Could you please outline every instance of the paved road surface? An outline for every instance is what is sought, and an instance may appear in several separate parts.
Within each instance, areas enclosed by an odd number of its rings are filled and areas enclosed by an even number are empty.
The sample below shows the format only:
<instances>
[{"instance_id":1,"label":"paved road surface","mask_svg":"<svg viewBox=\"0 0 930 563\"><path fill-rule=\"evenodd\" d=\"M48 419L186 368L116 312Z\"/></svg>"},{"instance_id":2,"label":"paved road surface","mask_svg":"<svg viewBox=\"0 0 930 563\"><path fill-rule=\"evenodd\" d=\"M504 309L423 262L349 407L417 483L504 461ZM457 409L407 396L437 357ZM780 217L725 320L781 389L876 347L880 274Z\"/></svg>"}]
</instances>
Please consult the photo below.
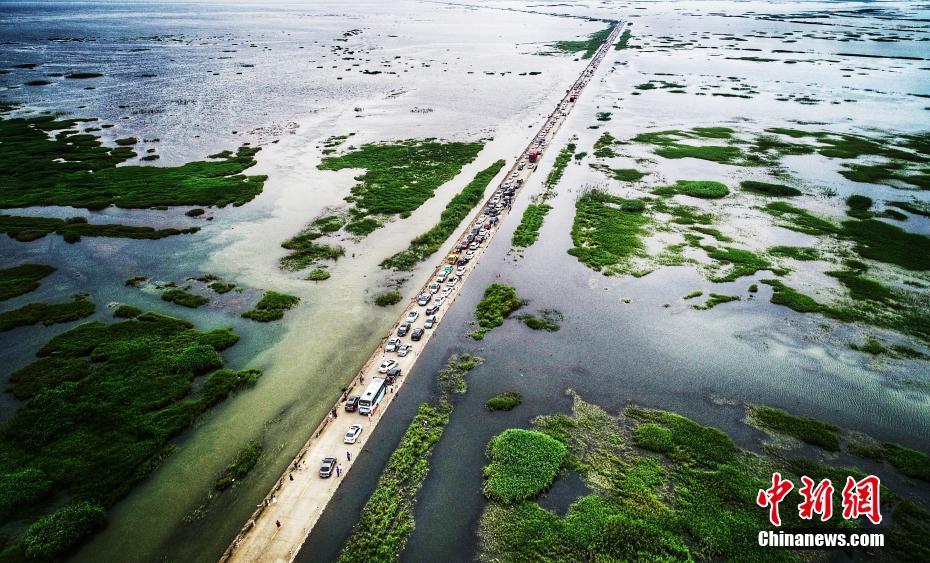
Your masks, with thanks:
<instances>
[{"instance_id":1,"label":"paved road surface","mask_svg":"<svg viewBox=\"0 0 930 563\"><path fill-rule=\"evenodd\" d=\"M370 417L344 411L341 403L334 406L338 416L323 421L223 555L219 561L284 563L292 561L362 449L386 410L390 405L436 328L428 329L419 342L411 342L409 332L403 341L414 346L406 357L398 357L396 353L385 353L383 345L387 338L395 336L397 327L411 311L418 311L418 317L412 327L423 327L425 310L412 301L403 311L398 321L350 385L349 394L361 394L373 376L377 376L378 365L386 358L397 360L403 374ZM527 162L531 150L544 152L574 105L574 100L592 77L599 64L623 30L625 24L618 24L503 179L495 188L494 192L508 184L520 190L516 180L523 180L522 186L536 169L536 165ZM437 320L441 320L510 211L506 206L498 215L500 222L492 227L484 242L465 266L465 271L437 313ZM335 457L340 463L341 475L323 479L317 474L323 457ZM356 444L347 445L342 442L346 431L354 423L362 424L364 429ZM456 242L468 235L472 228L484 222L479 220L489 208L490 199L471 219ZM424 291L448 263L444 254L441 262L424 286ZM347 460L346 452L351 453L352 461ZM526 163L522 170L518 169L519 163Z\"/></svg>"}]
</instances>

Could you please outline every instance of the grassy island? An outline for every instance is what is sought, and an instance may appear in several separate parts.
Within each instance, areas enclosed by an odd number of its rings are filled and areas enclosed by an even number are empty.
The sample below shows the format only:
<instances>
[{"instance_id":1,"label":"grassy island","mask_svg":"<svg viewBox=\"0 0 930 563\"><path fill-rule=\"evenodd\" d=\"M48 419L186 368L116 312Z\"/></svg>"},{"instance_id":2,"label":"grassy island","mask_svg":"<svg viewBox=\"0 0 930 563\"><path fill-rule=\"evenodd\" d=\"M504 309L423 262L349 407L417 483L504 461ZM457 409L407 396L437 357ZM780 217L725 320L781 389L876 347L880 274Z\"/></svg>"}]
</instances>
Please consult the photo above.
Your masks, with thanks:
<instances>
[{"instance_id":1,"label":"grassy island","mask_svg":"<svg viewBox=\"0 0 930 563\"><path fill-rule=\"evenodd\" d=\"M476 316L478 320L479 329L468 335L477 340L483 340L487 332L494 328L503 324L504 318L524 305L524 301L517 297L516 289L505 284L493 283L486 288L483 299L479 302L476 308Z\"/></svg>"},{"instance_id":2,"label":"grassy island","mask_svg":"<svg viewBox=\"0 0 930 563\"><path fill-rule=\"evenodd\" d=\"M2 301L31 292L38 288L41 280L55 272L56 268L46 265L28 263L0 270L0 301Z\"/></svg>"}]
</instances>

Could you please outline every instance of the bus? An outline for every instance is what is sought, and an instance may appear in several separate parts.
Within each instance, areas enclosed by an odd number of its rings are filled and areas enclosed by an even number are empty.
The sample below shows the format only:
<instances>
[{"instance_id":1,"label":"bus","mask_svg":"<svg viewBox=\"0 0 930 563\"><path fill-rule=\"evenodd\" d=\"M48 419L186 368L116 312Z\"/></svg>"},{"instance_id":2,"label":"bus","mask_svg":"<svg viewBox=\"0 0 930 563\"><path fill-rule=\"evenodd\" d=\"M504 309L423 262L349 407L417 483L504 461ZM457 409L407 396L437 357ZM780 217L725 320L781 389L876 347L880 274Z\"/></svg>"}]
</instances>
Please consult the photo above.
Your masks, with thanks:
<instances>
[{"instance_id":1,"label":"bus","mask_svg":"<svg viewBox=\"0 0 930 563\"><path fill-rule=\"evenodd\" d=\"M369 385L360 399L358 403L358 412L363 415L369 414L370 412L374 412L384 396L387 386L385 378L377 377L372 379Z\"/></svg>"}]
</instances>

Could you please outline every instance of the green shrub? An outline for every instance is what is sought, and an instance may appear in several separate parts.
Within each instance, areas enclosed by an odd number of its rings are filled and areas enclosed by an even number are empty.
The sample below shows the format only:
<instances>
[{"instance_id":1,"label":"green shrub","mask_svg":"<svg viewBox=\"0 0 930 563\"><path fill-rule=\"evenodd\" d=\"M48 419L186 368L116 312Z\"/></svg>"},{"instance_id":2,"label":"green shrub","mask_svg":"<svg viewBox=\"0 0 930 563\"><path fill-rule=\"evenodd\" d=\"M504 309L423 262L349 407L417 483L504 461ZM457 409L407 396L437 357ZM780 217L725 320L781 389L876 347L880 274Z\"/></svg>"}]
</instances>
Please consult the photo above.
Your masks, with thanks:
<instances>
[{"instance_id":1,"label":"green shrub","mask_svg":"<svg viewBox=\"0 0 930 563\"><path fill-rule=\"evenodd\" d=\"M379 306L384 307L394 305L398 303L402 300L402 295L396 291L381 292L375 296L374 303Z\"/></svg>"},{"instance_id":2,"label":"green shrub","mask_svg":"<svg viewBox=\"0 0 930 563\"><path fill-rule=\"evenodd\" d=\"M34 559L52 559L64 555L87 537L103 526L106 518L104 508L96 503L82 501L66 505L50 515L44 516L31 525L22 542L27 557Z\"/></svg>"},{"instance_id":3,"label":"green shrub","mask_svg":"<svg viewBox=\"0 0 930 563\"><path fill-rule=\"evenodd\" d=\"M299 297L273 291L266 291L261 299L252 310L243 313L242 317L251 319L260 322L269 322L283 318L284 312L296 306L301 301Z\"/></svg>"},{"instance_id":4,"label":"green shrub","mask_svg":"<svg viewBox=\"0 0 930 563\"><path fill-rule=\"evenodd\" d=\"M486 404L486 408L491 411L495 411L502 410L507 411L511 410L522 403L522 395L516 391L510 391L494 396L487 400Z\"/></svg>"},{"instance_id":5,"label":"green shrub","mask_svg":"<svg viewBox=\"0 0 930 563\"><path fill-rule=\"evenodd\" d=\"M484 487L484 494L489 498L505 504L509 504L534 497L548 488L553 482L561 467L567 451L565 445L551 437L540 432L515 429L509 429L492 439L488 446L488 456L490 463L483 469L487 480Z\"/></svg>"}]
</instances>

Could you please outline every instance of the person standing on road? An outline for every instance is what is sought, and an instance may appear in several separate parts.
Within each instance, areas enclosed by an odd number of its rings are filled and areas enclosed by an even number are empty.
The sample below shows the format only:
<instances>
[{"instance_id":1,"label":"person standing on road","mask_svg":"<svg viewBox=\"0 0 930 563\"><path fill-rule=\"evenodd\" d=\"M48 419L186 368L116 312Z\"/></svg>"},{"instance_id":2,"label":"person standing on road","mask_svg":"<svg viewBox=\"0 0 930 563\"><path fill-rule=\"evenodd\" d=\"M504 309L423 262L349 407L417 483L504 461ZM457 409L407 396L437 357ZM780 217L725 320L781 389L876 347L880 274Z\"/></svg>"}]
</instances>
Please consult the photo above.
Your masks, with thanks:
<instances>
[{"instance_id":1,"label":"person standing on road","mask_svg":"<svg viewBox=\"0 0 930 563\"><path fill-rule=\"evenodd\" d=\"M350 451L346 451L346 455L347 461L351 462L351 455Z\"/></svg>"},{"instance_id":2,"label":"person standing on road","mask_svg":"<svg viewBox=\"0 0 930 563\"><path fill-rule=\"evenodd\" d=\"M341 477L342 470L341 465L337 465L336 471L337 473L337 477Z\"/></svg>"}]
</instances>

